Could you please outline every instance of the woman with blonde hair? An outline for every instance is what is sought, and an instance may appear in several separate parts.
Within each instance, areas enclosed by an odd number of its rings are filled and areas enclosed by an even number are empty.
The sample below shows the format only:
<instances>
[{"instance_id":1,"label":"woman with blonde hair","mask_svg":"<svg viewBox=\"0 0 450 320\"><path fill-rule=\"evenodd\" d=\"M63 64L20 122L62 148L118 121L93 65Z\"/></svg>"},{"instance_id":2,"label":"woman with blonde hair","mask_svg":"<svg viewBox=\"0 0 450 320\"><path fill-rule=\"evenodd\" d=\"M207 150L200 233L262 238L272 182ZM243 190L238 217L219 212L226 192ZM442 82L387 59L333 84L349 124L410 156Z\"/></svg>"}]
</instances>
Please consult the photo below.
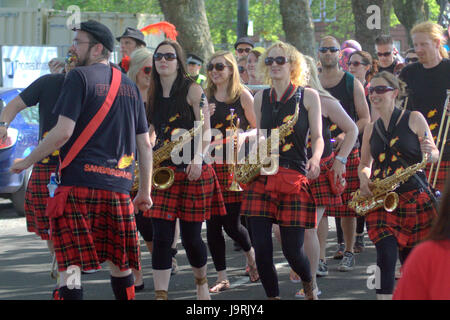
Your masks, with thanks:
<instances>
[{"instance_id":1,"label":"woman with blonde hair","mask_svg":"<svg viewBox=\"0 0 450 320\"><path fill-rule=\"evenodd\" d=\"M280 295L277 276L273 261L272 224L276 222L280 227L281 246L283 253L292 269L302 278L306 299L317 299L317 295L314 291L309 261L303 250L303 244L305 229L316 228L316 209L308 180L318 178L320 171L320 160L323 150L322 130L320 100L317 91L305 87L308 82L308 67L302 54L291 45L278 41L268 49L259 60L258 68L271 87L256 94L254 104L257 128L270 131L289 121L296 111L297 103L299 107L299 117L278 148L278 173L271 175L260 175L248 185L244 192L241 213L247 216L256 256L256 263L262 284L269 299L279 299ZM312 157L307 160L307 141L309 130L311 135Z\"/></svg>"},{"instance_id":2,"label":"woman with blonde hair","mask_svg":"<svg viewBox=\"0 0 450 320\"><path fill-rule=\"evenodd\" d=\"M227 133L231 126L231 120L236 125L239 120L239 129L245 131L256 126L255 114L253 108L253 96L240 82L237 63L231 52L222 51L214 54L209 60L207 67L206 93L212 112L210 119L212 128L220 130L220 134L215 135L212 143L215 147L214 151L219 150L223 151L228 150L225 143L234 143L226 139ZM218 276L216 283L209 291L215 293L228 289L230 285L226 272L225 241L222 231L222 227L229 236L242 247L246 257L250 280L255 283L259 278L255 262L254 252L247 229L240 224L240 206L242 199L242 192L229 191L232 180L230 164L225 163L225 159L221 158L216 152L213 156L215 160L213 167L218 177L225 203L227 214L223 216L213 216L207 223L207 234L208 244Z\"/></svg>"}]
</instances>

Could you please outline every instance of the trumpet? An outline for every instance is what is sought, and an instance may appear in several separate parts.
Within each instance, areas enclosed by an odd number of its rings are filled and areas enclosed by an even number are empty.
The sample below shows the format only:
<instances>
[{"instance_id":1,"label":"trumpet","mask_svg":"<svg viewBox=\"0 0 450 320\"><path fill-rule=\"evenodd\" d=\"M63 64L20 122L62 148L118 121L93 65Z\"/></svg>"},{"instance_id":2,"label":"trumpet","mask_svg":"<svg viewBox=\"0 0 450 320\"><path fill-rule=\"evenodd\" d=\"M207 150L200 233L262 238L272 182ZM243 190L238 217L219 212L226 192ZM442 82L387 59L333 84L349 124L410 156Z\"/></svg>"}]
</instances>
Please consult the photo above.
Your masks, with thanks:
<instances>
[{"instance_id":1,"label":"trumpet","mask_svg":"<svg viewBox=\"0 0 450 320\"><path fill-rule=\"evenodd\" d=\"M438 134L436 142L437 147L441 141L441 137L443 138L442 141L439 158L436 168L436 170L433 181L431 184L431 179L434 167L434 163L431 164L428 176L428 182L435 188L437 181L439 171L447 139L449 128L450 123L449 116L449 111L448 107L450 100L450 89L447 89L446 93L447 93L446 101L445 101L441 120ZM446 122L446 127L443 131L445 124ZM444 131L443 137L441 136Z\"/></svg>"},{"instance_id":2,"label":"trumpet","mask_svg":"<svg viewBox=\"0 0 450 320\"><path fill-rule=\"evenodd\" d=\"M232 131L233 131L233 162L231 166L229 167L230 171L230 173L232 176L232 181L230 185L227 190L230 191L239 192L243 191L239 183L236 179L236 167L238 160L238 133L240 121L239 117L238 116L236 124L235 126L233 118L234 116L234 109L230 109L230 113L231 119L230 119Z\"/></svg>"}]
</instances>

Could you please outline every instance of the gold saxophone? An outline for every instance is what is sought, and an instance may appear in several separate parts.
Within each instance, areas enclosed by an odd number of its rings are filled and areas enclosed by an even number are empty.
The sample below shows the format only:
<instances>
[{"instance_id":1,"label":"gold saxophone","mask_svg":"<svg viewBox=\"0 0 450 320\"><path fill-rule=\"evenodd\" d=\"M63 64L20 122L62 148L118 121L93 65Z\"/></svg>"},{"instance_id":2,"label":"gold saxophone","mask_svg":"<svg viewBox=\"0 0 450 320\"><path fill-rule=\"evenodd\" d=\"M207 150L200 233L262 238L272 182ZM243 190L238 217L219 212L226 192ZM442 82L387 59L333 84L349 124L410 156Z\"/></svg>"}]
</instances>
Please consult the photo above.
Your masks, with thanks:
<instances>
[{"instance_id":1,"label":"gold saxophone","mask_svg":"<svg viewBox=\"0 0 450 320\"><path fill-rule=\"evenodd\" d=\"M178 151L196 135L201 131L204 122L204 118L202 109L204 104L205 95L202 94L200 105L200 116L201 122L196 128L195 126L180 136L178 140L168 142L153 152L153 163L152 186L157 189L163 190L171 187L174 181L174 171L168 167L160 167L162 162L171 158L171 153ZM139 168L136 163L135 170L135 179L132 188L132 192L137 192L139 185Z\"/></svg>"},{"instance_id":2,"label":"gold saxophone","mask_svg":"<svg viewBox=\"0 0 450 320\"><path fill-rule=\"evenodd\" d=\"M363 216L369 212L383 207L388 212L392 212L397 208L399 201L399 196L394 190L400 186L400 184L404 183L418 171L424 169L427 164L428 156L424 154L422 161L408 167L399 173L386 177L385 179L373 181L373 184L371 188L372 196L366 197L361 195L360 189L352 193L352 198L348 205L351 208L359 215Z\"/></svg>"},{"instance_id":3,"label":"gold saxophone","mask_svg":"<svg viewBox=\"0 0 450 320\"><path fill-rule=\"evenodd\" d=\"M233 162L229 168L230 173L232 176L232 181L230 185L227 190L228 191L240 192L243 191L243 190L236 179L236 177L235 173L238 161L238 132L239 128L240 120L241 119L237 118L237 123L235 124L233 119L234 115L234 109L230 109L231 122L231 126L233 134L232 136L233 146Z\"/></svg>"},{"instance_id":4,"label":"gold saxophone","mask_svg":"<svg viewBox=\"0 0 450 320\"><path fill-rule=\"evenodd\" d=\"M260 162L255 163L251 163L249 160L250 156L245 159L245 163L239 165L237 170L235 172L235 177L237 181L242 184L247 184L255 179L260 173L261 169L265 168L264 169L266 175L272 175L278 173L278 162L274 161L274 156L268 156ZM301 92L299 88L296 93L296 107L295 112L292 118L287 122L283 124L278 128L279 132L279 144L283 143L285 137L289 135L297 121L299 116L299 104L301 96ZM271 146L272 135L262 142L258 147L264 150L269 151L269 146ZM268 169L265 164L270 157L272 165ZM259 156L259 150L258 153Z\"/></svg>"}]
</instances>

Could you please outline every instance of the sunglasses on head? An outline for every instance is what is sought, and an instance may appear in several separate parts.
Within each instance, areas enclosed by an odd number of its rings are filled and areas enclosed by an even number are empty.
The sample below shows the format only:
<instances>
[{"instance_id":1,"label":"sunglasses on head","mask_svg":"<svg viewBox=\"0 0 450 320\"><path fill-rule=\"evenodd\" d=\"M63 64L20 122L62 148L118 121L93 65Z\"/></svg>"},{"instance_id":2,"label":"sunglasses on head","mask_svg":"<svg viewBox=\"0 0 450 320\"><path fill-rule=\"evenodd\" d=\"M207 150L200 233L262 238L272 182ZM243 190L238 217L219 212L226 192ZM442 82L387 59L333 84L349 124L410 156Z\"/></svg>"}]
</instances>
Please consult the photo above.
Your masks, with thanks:
<instances>
[{"instance_id":1,"label":"sunglasses on head","mask_svg":"<svg viewBox=\"0 0 450 320\"><path fill-rule=\"evenodd\" d=\"M392 51L388 52L381 53L383 52L377 52L378 57L383 57L381 56L387 57L391 55L392 53Z\"/></svg>"},{"instance_id":2,"label":"sunglasses on head","mask_svg":"<svg viewBox=\"0 0 450 320\"><path fill-rule=\"evenodd\" d=\"M412 63L420 61L418 60L420 59L414 57L412 58L405 58L405 62L408 63L412 62L410 63Z\"/></svg>"},{"instance_id":3,"label":"sunglasses on head","mask_svg":"<svg viewBox=\"0 0 450 320\"><path fill-rule=\"evenodd\" d=\"M335 47L320 47L318 52L325 53L329 50L332 53L334 53L340 50L339 48Z\"/></svg>"},{"instance_id":4,"label":"sunglasses on head","mask_svg":"<svg viewBox=\"0 0 450 320\"><path fill-rule=\"evenodd\" d=\"M389 86L377 86L373 87L370 87L368 88L369 94L373 94L375 91L378 94L383 94L390 91L394 91L395 89Z\"/></svg>"},{"instance_id":5,"label":"sunglasses on head","mask_svg":"<svg viewBox=\"0 0 450 320\"><path fill-rule=\"evenodd\" d=\"M246 49L242 48L238 48L237 51L238 53L242 53L244 52L248 53L252 50L249 48L244 48Z\"/></svg>"},{"instance_id":6,"label":"sunglasses on head","mask_svg":"<svg viewBox=\"0 0 450 320\"><path fill-rule=\"evenodd\" d=\"M164 57L166 61L172 61L176 59L177 57L175 53L155 53L153 57L154 60L159 61Z\"/></svg>"},{"instance_id":7,"label":"sunglasses on head","mask_svg":"<svg viewBox=\"0 0 450 320\"><path fill-rule=\"evenodd\" d=\"M142 70L144 74L149 75L151 73L152 69L152 67L150 66L145 66L140 70Z\"/></svg>"},{"instance_id":8,"label":"sunglasses on head","mask_svg":"<svg viewBox=\"0 0 450 320\"><path fill-rule=\"evenodd\" d=\"M357 67L361 65L368 65L367 63L359 62L360 61L356 61L350 62L350 61L346 64L349 66L354 65L352 66Z\"/></svg>"},{"instance_id":9,"label":"sunglasses on head","mask_svg":"<svg viewBox=\"0 0 450 320\"><path fill-rule=\"evenodd\" d=\"M243 66L238 66L239 73L244 73L246 70Z\"/></svg>"},{"instance_id":10,"label":"sunglasses on head","mask_svg":"<svg viewBox=\"0 0 450 320\"><path fill-rule=\"evenodd\" d=\"M265 65L270 66L272 65L274 61L275 61L277 65L283 65L288 62L289 62L289 59L283 56L279 56L275 57L267 57L265 60Z\"/></svg>"},{"instance_id":11,"label":"sunglasses on head","mask_svg":"<svg viewBox=\"0 0 450 320\"><path fill-rule=\"evenodd\" d=\"M213 71L211 70L216 69L218 71L222 71L226 68L224 67L228 67L228 66L222 63L218 63L214 64L210 63L207 66L207 71Z\"/></svg>"}]
</instances>

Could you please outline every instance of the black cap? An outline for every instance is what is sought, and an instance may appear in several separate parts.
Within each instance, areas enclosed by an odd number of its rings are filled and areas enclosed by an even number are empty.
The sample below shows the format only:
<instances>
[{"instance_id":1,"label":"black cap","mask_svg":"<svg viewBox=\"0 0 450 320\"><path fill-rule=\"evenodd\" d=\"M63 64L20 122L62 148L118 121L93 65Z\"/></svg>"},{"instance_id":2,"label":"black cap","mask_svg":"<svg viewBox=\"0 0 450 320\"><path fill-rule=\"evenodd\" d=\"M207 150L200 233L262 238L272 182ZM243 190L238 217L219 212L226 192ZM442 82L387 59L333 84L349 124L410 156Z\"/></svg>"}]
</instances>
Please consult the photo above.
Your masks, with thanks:
<instances>
[{"instance_id":1,"label":"black cap","mask_svg":"<svg viewBox=\"0 0 450 320\"><path fill-rule=\"evenodd\" d=\"M122 35L122 36L116 38L116 40L120 42L120 40L122 37L126 37L131 38L135 40L139 43L145 45L143 46L147 46L145 41L144 40L144 34L139 30L131 27L127 27L125 31Z\"/></svg>"},{"instance_id":2,"label":"black cap","mask_svg":"<svg viewBox=\"0 0 450 320\"><path fill-rule=\"evenodd\" d=\"M234 46L235 50L239 44L247 44L251 46L252 48L254 47L254 43L250 38L246 37L243 37L239 39L238 40L235 44Z\"/></svg>"},{"instance_id":3,"label":"black cap","mask_svg":"<svg viewBox=\"0 0 450 320\"><path fill-rule=\"evenodd\" d=\"M114 51L114 39L113 35L108 27L101 23L93 20L89 20L85 22L81 22L79 27L75 26L72 30L74 31L79 30L84 31L90 34L107 49L111 52Z\"/></svg>"},{"instance_id":4,"label":"black cap","mask_svg":"<svg viewBox=\"0 0 450 320\"><path fill-rule=\"evenodd\" d=\"M198 65L202 65L204 61L203 60L203 59L196 55L191 53L187 55L187 64L192 63L194 63Z\"/></svg>"}]
</instances>

